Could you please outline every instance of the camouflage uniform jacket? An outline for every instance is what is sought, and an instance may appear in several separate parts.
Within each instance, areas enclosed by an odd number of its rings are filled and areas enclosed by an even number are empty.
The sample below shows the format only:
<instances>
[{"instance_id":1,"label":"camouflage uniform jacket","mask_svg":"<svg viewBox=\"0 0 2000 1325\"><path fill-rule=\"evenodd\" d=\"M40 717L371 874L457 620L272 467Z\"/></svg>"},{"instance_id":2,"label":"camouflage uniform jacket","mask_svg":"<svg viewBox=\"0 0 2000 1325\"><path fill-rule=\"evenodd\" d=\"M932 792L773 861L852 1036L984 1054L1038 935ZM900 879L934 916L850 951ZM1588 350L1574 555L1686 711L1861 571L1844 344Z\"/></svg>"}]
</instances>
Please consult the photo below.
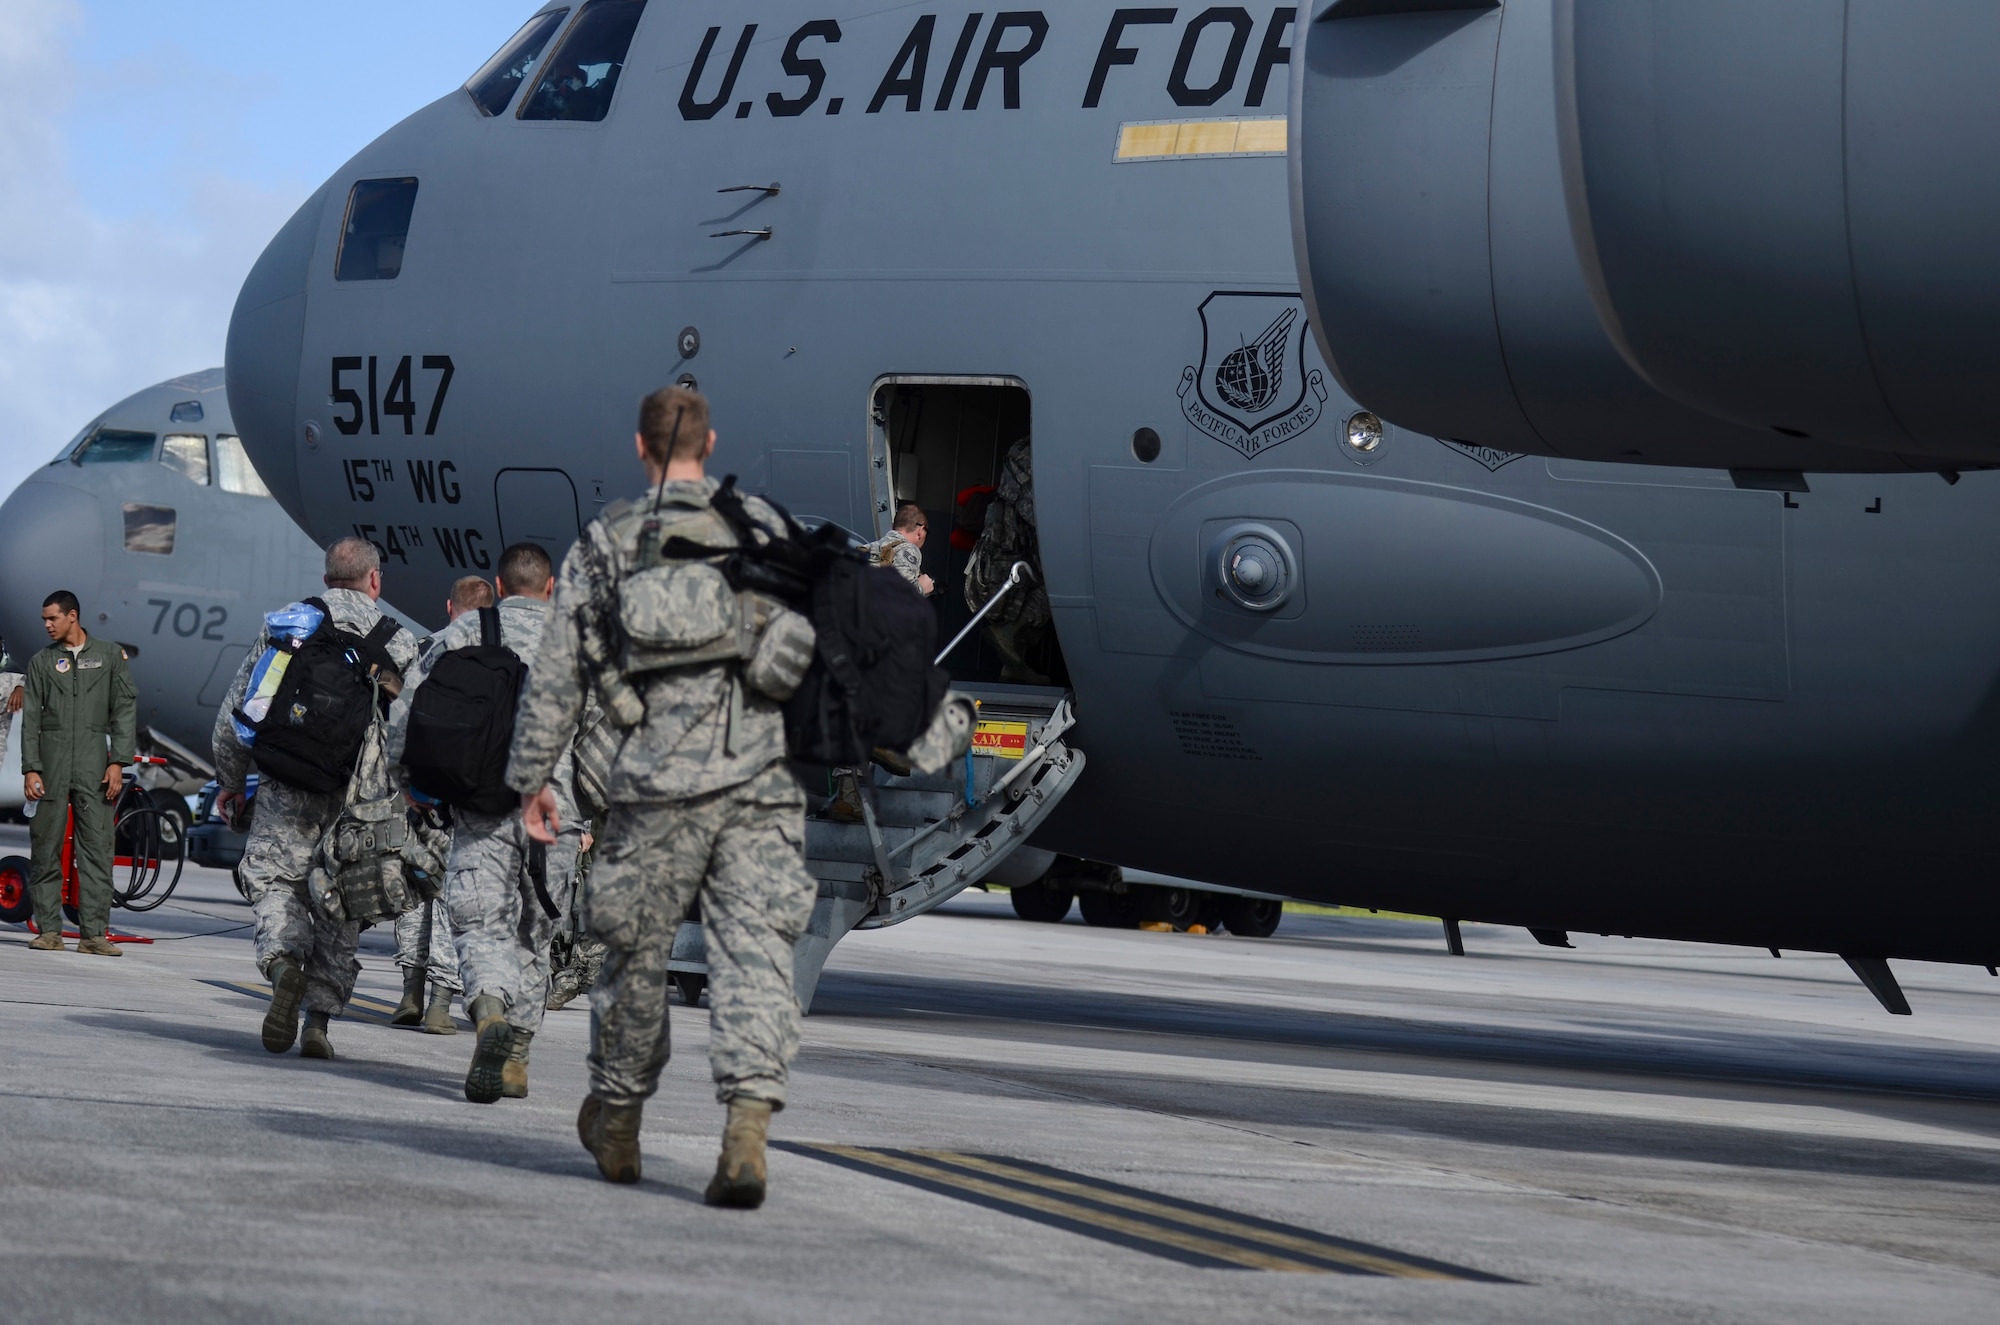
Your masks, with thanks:
<instances>
[{"instance_id":1,"label":"camouflage uniform jacket","mask_svg":"<svg viewBox=\"0 0 2000 1325\"><path fill-rule=\"evenodd\" d=\"M482 637L478 610L463 611L445 629L432 637L406 680L403 690L390 711L387 754L392 764L401 762L413 697L445 652L478 645ZM548 602L519 595L505 598L498 604L501 643L523 661L532 676L551 607ZM561 823L566 827L579 823L582 817L571 792L571 750L565 742L554 780Z\"/></svg>"},{"instance_id":2,"label":"camouflage uniform jacket","mask_svg":"<svg viewBox=\"0 0 2000 1325\"><path fill-rule=\"evenodd\" d=\"M917 586L922 573L922 551L899 531L892 531L879 540L866 545L865 549L875 565L893 569L912 585Z\"/></svg>"},{"instance_id":3,"label":"camouflage uniform jacket","mask_svg":"<svg viewBox=\"0 0 2000 1325\"><path fill-rule=\"evenodd\" d=\"M242 663L218 713L212 739L218 781L224 790L243 791L254 752L237 739L231 714L243 704L251 674L271 642L267 630L260 630L257 640ZM341 629L364 637L384 616L375 601L361 591L346 589L326 589L315 595L327 605L334 624ZM399 629L388 642L387 651L401 676L409 674L418 659L417 641L407 629Z\"/></svg>"},{"instance_id":4,"label":"camouflage uniform jacket","mask_svg":"<svg viewBox=\"0 0 2000 1325\"><path fill-rule=\"evenodd\" d=\"M741 663L727 660L666 669L631 678L645 705L645 719L620 735L618 752L611 765L610 798L614 805L679 801L741 784L786 756L782 707L740 683ZM519 712L509 769L508 785L529 794L550 783L582 716L594 676L582 653L581 623L585 621L618 652L621 584L639 561L637 537L641 522L626 518L634 509L650 509L655 493L647 492L638 502L615 504L587 527L564 559L540 652ZM720 484L706 478L667 482L659 494L663 516L705 509ZM774 510L754 496L745 500L750 517L779 537L785 528ZM625 546L614 546L614 525L625 531Z\"/></svg>"}]
</instances>

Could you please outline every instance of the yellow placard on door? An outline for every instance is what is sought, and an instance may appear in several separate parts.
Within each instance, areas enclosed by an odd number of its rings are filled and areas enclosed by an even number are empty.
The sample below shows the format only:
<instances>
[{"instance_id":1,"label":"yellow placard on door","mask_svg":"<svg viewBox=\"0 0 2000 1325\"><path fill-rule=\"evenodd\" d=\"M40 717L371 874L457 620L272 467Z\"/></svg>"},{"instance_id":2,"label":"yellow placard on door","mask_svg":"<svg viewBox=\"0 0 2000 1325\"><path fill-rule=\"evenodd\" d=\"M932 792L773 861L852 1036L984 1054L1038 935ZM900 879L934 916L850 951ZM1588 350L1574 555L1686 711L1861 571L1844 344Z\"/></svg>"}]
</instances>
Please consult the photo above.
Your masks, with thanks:
<instances>
[{"instance_id":1,"label":"yellow placard on door","mask_svg":"<svg viewBox=\"0 0 2000 1325\"><path fill-rule=\"evenodd\" d=\"M980 721L976 727L972 743L972 752L978 755L1015 760L1024 758L1027 748L1028 723L1024 722L996 721Z\"/></svg>"}]
</instances>

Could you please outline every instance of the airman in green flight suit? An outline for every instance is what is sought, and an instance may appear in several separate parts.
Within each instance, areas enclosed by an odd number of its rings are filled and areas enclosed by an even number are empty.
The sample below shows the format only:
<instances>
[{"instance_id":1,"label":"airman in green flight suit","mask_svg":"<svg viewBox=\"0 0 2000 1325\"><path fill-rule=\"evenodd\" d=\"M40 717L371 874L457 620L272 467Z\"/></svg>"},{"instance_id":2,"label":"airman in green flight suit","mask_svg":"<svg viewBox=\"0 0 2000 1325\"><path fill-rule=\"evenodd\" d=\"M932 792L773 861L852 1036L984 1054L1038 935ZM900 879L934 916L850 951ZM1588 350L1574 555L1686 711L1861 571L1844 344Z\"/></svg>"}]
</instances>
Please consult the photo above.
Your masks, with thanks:
<instances>
[{"instance_id":1,"label":"airman in green flight suit","mask_svg":"<svg viewBox=\"0 0 2000 1325\"><path fill-rule=\"evenodd\" d=\"M33 657L28 666L23 714L21 759L26 800L40 804L31 824L32 870L30 889L39 936L28 946L38 950L62 950L61 860L68 809L75 814L74 856L79 878L79 953L114 956L123 954L108 938L113 848L113 806L123 786L123 770L136 756L136 692L123 650L118 644L90 638L80 625L80 607L75 594L61 589L46 598L41 615L52 643Z\"/></svg>"}]
</instances>

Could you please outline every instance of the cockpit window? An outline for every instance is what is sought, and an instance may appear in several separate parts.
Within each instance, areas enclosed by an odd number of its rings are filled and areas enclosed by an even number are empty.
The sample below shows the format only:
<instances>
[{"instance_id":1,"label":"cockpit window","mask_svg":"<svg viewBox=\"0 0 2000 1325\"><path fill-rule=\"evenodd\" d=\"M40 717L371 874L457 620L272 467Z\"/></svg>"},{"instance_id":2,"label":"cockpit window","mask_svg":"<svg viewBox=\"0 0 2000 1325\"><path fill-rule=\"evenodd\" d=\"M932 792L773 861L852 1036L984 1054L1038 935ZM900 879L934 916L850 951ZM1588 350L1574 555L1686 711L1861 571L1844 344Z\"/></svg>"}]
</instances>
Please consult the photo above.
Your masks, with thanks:
<instances>
[{"instance_id":1,"label":"cockpit window","mask_svg":"<svg viewBox=\"0 0 2000 1325\"><path fill-rule=\"evenodd\" d=\"M124 548L129 552L163 555L171 555L174 549L176 526L176 511L172 508L143 504L125 503L123 507L124 531Z\"/></svg>"},{"instance_id":2,"label":"cockpit window","mask_svg":"<svg viewBox=\"0 0 2000 1325\"><path fill-rule=\"evenodd\" d=\"M418 186L415 177L359 181L352 188L335 270L336 281L393 280L400 274Z\"/></svg>"},{"instance_id":3,"label":"cockpit window","mask_svg":"<svg viewBox=\"0 0 2000 1325\"><path fill-rule=\"evenodd\" d=\"M217 477L220 487L226 492L268 498L272 495L254 468L239 437L228 434L218 434L215 439Z\"/></svg>"},{"instance_id":4,"label":"cockpit window","mask_svg":"<svg viewBox=\"0 0 2000 1325\"><path fill-rule=\"evenodd\" d=\"M587 0L577 19L518 115L526 120L602 121L606 116L635 29L645 9L646 0Z\"/></svg>"},{"instance_id":5,"label":"cockpit window","mask_svg":"<svg viewBox=\"0 0 2000 1325\"><path fill-rule=\"evenodd\" d=\"M197 484L208 485L210 472L206 436L202 434L169 434L164 439L160 456L161 464Z\"/></svg>"},{"instance_id":6,"label":"cockpit window","mask_svg":"<svg viewBox=\"0 0 2000 1325\"><path fill-rule=\"evenodd\" d=\"M139 463L153 460L156 434L108 428L101 428L79 446L72 456L72 461L77 464L122 463Z\"/></svg>"},{"instance_id":7,"label":"cockpit window","mask_svg":"<svg viewBox=\"0 0 2000 1325\"><path fill-rule=\"evenodd\" d=\"M516 90L531 75L544 48L570 11L566 8L536 15L473 76L465 88L483 114L489 117L501 115L511 102Z\"/></svg>"},{"instance_id":8,"label":"cockpit window","mask_svg":"<svg viewBox=\"0 0 2000 1325\"><path fill-rule=\"evenodd\" d=\"M184 401L173 405L170 414L170 421L177 424L200 423L204 418L204 407L200 401Z\"/></svg>"}]
</instances>

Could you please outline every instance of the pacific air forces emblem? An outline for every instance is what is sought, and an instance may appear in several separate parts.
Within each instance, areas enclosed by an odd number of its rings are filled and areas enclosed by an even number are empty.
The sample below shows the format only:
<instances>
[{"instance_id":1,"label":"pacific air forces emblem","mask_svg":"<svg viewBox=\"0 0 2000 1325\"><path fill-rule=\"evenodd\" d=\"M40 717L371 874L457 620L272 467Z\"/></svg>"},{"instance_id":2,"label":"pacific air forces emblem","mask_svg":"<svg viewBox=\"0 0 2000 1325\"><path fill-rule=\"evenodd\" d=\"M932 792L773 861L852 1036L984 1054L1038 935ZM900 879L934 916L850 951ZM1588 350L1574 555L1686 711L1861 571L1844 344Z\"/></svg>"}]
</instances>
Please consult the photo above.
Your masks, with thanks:
<instances>
[{"instance_id":1,"label":"pacific air forces emblem","mask_svg":"<svg viewBox=\"0 0 2000 1325\"><path fill-rule=\"evenodd\" d=\"M1328 393L1321 370L1306 371L1307 319L1298 295L1216 290L1199 305L1204 341L1201 363L1184 369L1178 390L1184 416L1193 427L1251 458L1310 429L1323 412Z\"/></svg>"}]
</instances>

